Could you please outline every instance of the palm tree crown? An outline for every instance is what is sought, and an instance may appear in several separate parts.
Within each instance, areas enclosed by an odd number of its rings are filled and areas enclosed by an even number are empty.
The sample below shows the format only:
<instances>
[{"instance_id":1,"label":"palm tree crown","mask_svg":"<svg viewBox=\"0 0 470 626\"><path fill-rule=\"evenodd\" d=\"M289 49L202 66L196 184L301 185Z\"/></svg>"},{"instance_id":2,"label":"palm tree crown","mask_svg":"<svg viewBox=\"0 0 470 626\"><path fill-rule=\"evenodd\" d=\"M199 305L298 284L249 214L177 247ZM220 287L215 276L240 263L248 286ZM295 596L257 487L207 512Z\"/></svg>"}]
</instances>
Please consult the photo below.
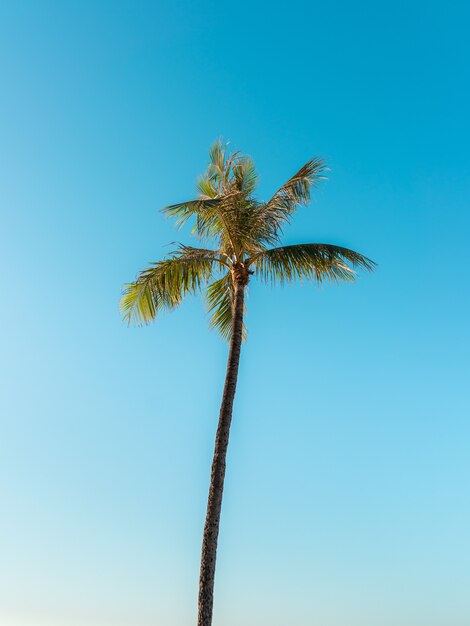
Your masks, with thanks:
<instances>
[{"instance_id":1,"label":"palm tree crown","mask_svg":"<svg viewBox=\"0 0 470 626\"><path fill-rule=\"evenodd\" d=\"M285 246L280 245L284 227L289 224L297 208L310 202L310 191L324 177L325 165L321 159L315 158L309 161L266 202L255 199L254 193L259 179L252 159L237 152L229 153L226 146L218 140L209 151L210 160L206 173L198 179L198 195L196 199L165 207L162 212L176 219L179 227L192 219L194 223L192 232L203 244L211 247L196 247L180 244L166 259L156 262L140 273L135 281L125 286L121 302L121 310L126 321L141 324L152 322L160 309L177 307L186 295L204 290L211 318L211 326L217 328L224 338L230 339L235 285L239 283L247 285L252 274L264 281L290 282L297 278L318 281L355 281L357 269L373 270L375 263L361 254L346 248L324 243L309 243Z\"/></svg>"}]
</instances>

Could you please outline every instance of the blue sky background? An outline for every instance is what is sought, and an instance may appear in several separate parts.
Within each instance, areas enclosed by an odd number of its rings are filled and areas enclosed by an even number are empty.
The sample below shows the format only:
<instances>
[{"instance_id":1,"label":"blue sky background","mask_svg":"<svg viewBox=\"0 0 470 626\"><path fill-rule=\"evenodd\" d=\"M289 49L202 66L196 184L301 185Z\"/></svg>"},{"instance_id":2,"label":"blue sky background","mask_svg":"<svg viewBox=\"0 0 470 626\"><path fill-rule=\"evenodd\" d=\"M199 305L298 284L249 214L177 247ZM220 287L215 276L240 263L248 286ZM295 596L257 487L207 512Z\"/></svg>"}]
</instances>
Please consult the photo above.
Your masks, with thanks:
<instances>
[{"instance_id":1,"label":"blue sky background","mask_svg":"<svg viewBox=\"0 0 470 626\"><path fill-rule=\"evenodd\" d=\"M127 329L116 308L121 285L168 250L166 243L185 237L157 212L161 206L193 196L195 177L205 169L209 144L221 135L255 158L261 175L260 196L266 198L312 155L322 155L331 166L329 177L286 235L286 242L321 241L351 246L379 262L379 270L351 286L292 286L274 290L254 283L249 291L248 342L243 352L229 457L216 586L216 626L469 626L470 614L469 398L469 275L467 266L469 231L468 4L464 2L237 2L51 2L3 1L0 10L0 198L2 217L0 260L2 268L0 442L0 624L7 626L184 626L195 622L199 553L214 436L225 367L226 347L209 329L202 304L194 299L146 329Z\"/></svg>"}]
</instances>

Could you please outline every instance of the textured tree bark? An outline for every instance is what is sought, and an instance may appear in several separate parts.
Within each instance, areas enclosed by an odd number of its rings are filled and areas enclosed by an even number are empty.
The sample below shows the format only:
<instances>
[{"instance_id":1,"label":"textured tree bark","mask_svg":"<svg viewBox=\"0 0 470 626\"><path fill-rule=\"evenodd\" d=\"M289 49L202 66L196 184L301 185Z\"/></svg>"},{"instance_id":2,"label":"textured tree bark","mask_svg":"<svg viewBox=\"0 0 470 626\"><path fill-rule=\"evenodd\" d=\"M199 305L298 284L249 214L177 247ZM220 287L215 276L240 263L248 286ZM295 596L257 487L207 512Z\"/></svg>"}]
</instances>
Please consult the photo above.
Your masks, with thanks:
<instances>
[{"instance_id":1,"label":"textured tree bark","mask_svg":"<svg viewBox=\"0 0 470 626\"><path fill-rule=\"evenodd\" d=\"M232 414L233 403L236 387L243 329L244 295L245 287L248 281L248 274L239 277L234 274L235 283L234 308L232 323L232 331L223 396L216 436L205 525L203 536L199 588L198 617L198 626L211 626L212 622L214 582L215 576L216 556L223 491L226 466L226 458Z\"/></svg>"}]
</instances>

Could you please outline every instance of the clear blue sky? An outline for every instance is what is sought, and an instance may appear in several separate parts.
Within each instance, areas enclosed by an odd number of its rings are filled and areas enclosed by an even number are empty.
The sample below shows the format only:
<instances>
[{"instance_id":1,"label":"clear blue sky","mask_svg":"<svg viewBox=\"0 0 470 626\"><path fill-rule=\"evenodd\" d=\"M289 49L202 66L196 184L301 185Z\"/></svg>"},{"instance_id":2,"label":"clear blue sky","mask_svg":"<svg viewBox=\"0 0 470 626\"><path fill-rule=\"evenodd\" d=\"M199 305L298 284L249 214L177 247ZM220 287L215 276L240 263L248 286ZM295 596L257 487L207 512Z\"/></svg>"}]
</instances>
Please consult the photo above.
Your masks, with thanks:
<instances>
[{"instance_id":1,"label":"clear blue sky","mask_svg":"<svg viewBox=\"0 0 470 626\"><path fill-rule=\"evenodd\" d=\"M286 242L323 241L350 246L380 262L379 270L353 286L294 286L273 290L253 283L249 299L249 341L244 348L228 463L216 587L215 626L466 626L470 623L469 376L469 211L468 26L470 15L467 2L236 2L9 1L0 8L0 169L2 301L1 307L0 554L0 624L6 626L184 626L195 622L199 553L214 436L225 367L226 347L209 329L202 304L194 299L148 328L128 329L120 319L117 306L121 285L168 250L165 244L186 237L158 214L159 207L193 196L196 176L204 170L208 146L221 135L255 158L261 175L260 197L267 197L312 155L322 155L331 166L329 177L286 235Z\"/></svg>"}]
</instances>

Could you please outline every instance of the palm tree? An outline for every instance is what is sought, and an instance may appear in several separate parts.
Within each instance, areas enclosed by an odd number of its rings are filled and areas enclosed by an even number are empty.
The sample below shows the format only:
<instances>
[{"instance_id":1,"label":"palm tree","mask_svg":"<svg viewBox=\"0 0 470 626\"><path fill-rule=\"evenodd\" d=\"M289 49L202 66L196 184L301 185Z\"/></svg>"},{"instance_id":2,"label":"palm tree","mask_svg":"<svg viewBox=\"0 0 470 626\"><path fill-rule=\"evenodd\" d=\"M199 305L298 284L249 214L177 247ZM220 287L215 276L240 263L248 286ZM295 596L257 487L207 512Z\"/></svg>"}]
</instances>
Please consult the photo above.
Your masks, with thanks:
<instances>
[{"instance_id":1,"label":"palm tree","mask_svg":"<svg viewBox=\"0 0 470 626\"><path fill-rule=\"evenodd\" d=\"M127 321L141 324L150 323L161 309L177 307L186 295L204 291L212 324L230 344L225 382L216 437L202 547L199 585L198 626L211 626L217 545L226 465L226 458L241 348L246 333L244 324L245 292L252 276L271 282L290 282L297 278L315 281L355 281L357 269L373 270L375 263L361 254L346 248L324 243L307 243L285 246L279 245L283 230L299 206L308 204L311 190L323 176L325 169L323 161L316 158L309 161L266 202L256 200L253 195L257 182L257 174L252 160L238 152L230 153L219 140L209 151L210 161L206 172L198 181L198 198L166 207L162 212L176 219L180 227L190 220L194 223L192 231L206 246L212 241L212 247L202 248L180 244L172 254L141 272L135 281L125 286L121 303L122 314Z\"/></svg>"}]
</instances>

